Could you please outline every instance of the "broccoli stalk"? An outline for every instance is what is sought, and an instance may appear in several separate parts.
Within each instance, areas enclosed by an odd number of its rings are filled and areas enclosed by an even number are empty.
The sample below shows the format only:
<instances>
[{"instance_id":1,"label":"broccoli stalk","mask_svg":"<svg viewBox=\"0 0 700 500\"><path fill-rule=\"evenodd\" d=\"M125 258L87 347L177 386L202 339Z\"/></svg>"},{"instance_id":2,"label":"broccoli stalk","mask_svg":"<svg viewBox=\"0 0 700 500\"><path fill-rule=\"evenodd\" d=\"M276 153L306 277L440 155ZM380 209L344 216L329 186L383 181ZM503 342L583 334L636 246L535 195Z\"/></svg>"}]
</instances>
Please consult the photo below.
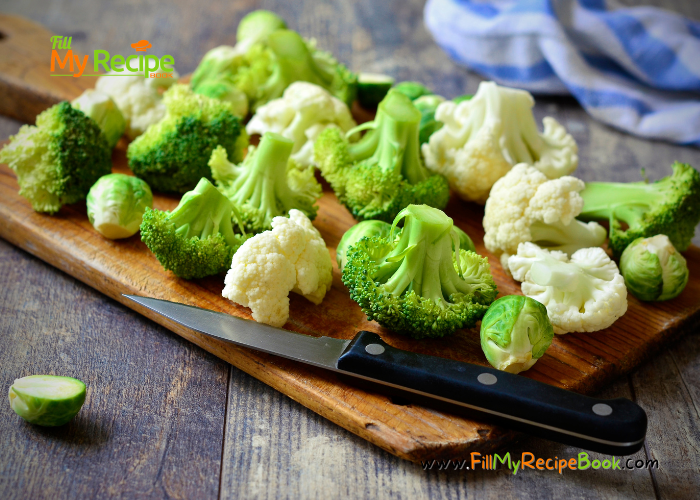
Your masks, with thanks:
<instances>
[{"instance_id":1,"label":"broccoli stalk","mask_svg":"<svg viewBox=\"0 0 700 500\"><path fill-rule=\"evenodd\" d=\"M314 204L321 194L321 187L315 179L313 165L306 168L298 167L290 158L294 141L275 133L267 132L263 136L257 148L251 148L244 162L237 166L227 160L226 151L220 147L214 151L209 163L214 178L220 190L240 213L243 225L248 232L257 233L271 229L272 219L277 216L286 216L292 208L303 212L311 221L316 217L317 208Z\"/></svg>"},{"instance_id":2,"label":"broccoli stalk","mask_svg":"<svg viewBox=\"0 0 700 500\"><path fill-rule=\"evenodd\" d=\"M224 272L229 269L234 253L246 239L246 234L234 234L232 224L232 217L239 218L229 201L207 179L202 178L194 190L185 194L176 209L170 212L146 208L141 226L141 239L154 254L164 268L172 271L178 276L186 279L199 278Z\"/></svg>"},{"instance_id":3,"label":"broccoli stalk","mask_svg":"<svg viewBox=\"0 0 700 500\"><path fill-rule=\"evenodd\" d=\"M399 213L393 223L391 234L387 237L362 238L347 251L347 262L344 267L342 277L351 295L370 319L396 331L416 338L445 336L462 327L472 327L484 314L497 295L496 285L491 275L487 258L459 248L460 236L454 228L452 219L439 210L425 205L411 205ZM397 224L403 220L404 226L398 238L394 238Z\"/></svg>"},{"instance_id":4,"label":"broccoli stalk","mask_svg":"<svg viewBox=\"0 0 700 500\"><path fill-rule=\"evenodd\" d=\"M421 159L419 145L419 129L421 114L405 95L392 90L380 104L374 121L366 123L348 132L347 138L361 130L370 129L356 144L349 144L337 129L328 129L320 134L315 144L315 156L322 174L328 180L339 199L358 220L375 219L391 222L402 209L411 204L425 204L441 209L446 205L449 197L449 187L446 179L427 170Z\"/></svg>"},{"instance_id":5,"label":"broccoli stalk","mask_svg":"<svg viewBox=\"0 0 700 500\"><path fill-rule=\"evenodd\" d=\"M602 226L593 223L589 224L573 219L568 225L564 225L560 220L553 223L546 223L539 220L532 223L530 227L530 231L532 238L532 242L543 248L565 252L570 255L579 249L599 246L605 242L606 232Z\"/></svg>"},{"instance_id":6,"label":"broccoli stalk","mask_svg":"<svg viewBox=\"0 0 700 500\"><path fill-rule=\"evenodd\" d=\"M641 237L649 237L659 234L666 234L678 251L686 251L694 235L695 226L700 222L700 174L692 166L677 162L672 165L673 174L653 183L642 182L626 183L591 182L586 184L586 188L580 193L584 200L584 207L579 217L584 220L608 220L610 225L610 244L616 257L634 240ZM621 227L623 223L628 226L626 230Z\"/></svg>"},{"instance_id":7,"label":"broccoli stalk","mask_svg":"<svg viewBox=\"0 0 700 500\"><path fill-rule=\"evenodd\" d=\"M52 214L58 211L63 204L70 204L85 199L92 185L101 177L111 172L111 152L106 137L99 127L97 123L67 102L62 102L42 112L37 118L35 126L29 125L22 126L19 131L0 152L0 162L4 162L15 171L20 189L19 193L30 201L35 211Z\"/></svg>"}]
</instances>

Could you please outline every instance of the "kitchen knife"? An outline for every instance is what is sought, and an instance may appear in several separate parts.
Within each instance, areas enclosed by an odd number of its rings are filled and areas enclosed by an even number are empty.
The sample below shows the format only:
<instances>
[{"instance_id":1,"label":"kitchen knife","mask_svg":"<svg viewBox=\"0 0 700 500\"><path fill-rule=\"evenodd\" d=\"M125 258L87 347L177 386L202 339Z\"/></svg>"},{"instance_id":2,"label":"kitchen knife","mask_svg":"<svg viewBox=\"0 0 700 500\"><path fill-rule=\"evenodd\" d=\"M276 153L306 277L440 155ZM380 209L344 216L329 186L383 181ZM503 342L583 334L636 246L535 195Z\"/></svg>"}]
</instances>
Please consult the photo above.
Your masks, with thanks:
<instances>
[{"instance_id":1,"label":"kitchen knife","mask_svg":"<svg viewBox=\"0 0 700 500\"><path fill-rule=\"evenodd\" d=\"M646 433L647 419L645 412L633 402L624 398L605 400L588 397L517 375L482 366L396 349L387 344L375 333L361 331L351 340L303 335L226 314L168 301L131 295L123 295L139 304L193 330L239 345L326 369L353 379L357 384L436 408L499 424L548 439L594 451L620 456L634 453L642 447Z\"/></svg>"}]
</instances>

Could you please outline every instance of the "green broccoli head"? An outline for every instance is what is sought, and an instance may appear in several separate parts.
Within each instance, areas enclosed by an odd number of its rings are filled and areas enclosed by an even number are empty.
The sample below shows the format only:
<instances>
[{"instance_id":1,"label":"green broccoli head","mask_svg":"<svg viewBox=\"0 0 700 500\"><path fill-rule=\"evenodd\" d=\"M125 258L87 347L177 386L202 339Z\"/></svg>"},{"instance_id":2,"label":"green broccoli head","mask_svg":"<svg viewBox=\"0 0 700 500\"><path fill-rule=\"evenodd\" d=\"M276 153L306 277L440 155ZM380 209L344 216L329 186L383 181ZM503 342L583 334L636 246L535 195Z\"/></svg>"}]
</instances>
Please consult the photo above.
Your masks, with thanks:
<instances>
[{"instance_id":1,"label":"green broccoli head","mask_svg":"<svg viewBox=\"0 0 700 500\"><path fill-rule=\"evenodd\" d=\"M291 30L278 30L268 35L267 44L275 58L272 74L263 87L258 100L253 106L253 110L271 100L280 97L289 85L297 81L305 81L323 87L336 97L351 106L356 97L357 89L357 76L340 63L328 52L317 50L315 46L315 41L306 42L299 34Z\"/></svg>"},{"instance_id":2,"label":"green broccoli head","mask_svg":"<svg viewBox=\"0 0 700 500\"><path fill-rule=\"evenodd\" d=\"M231 111L231 104L195 94L186 85L174 85L164 95L164 101L167 111L165 118L150 128L130 144L127 153L130 166L135 175L143 179L156 191L182 193L194 188L202 177L211 179L211 173L207 163L214 148L220 145L225 149L230 157L240 161L247 143L247 137L239 119Z\"/></svg>"},{"instance_id":3,"label":"green broccoli head","mask_svg":"<svg viewBox=\"0 0 700 500\"><path fill-rule=\"evenodd\" d=\"M421 145L428 142L431 135L442 127L443 123L435 119L435 113L439 105L443 102L446 102L444 97L437 95L424 95L414 100L414 104L421 114L421 120L419 128L419 140Z\"/></svg>"},{"instance_id":4,"label":"green broccoli head","mask_svg":"<svg viewBox=\"0 0 700 500\"><path fill-rule=\"evenodd\" d=\"M688 248L694 235L695 228L700 221L700 174L690 165L677 162L672 165L673 174L653 183L642 182L622 183L591 182L586 184L586 188L580 193L584 200L584 206L579 218L583 220L608 220L610 225L609 243L616 257L620 256L625 248L634 240L653 236L659 234L666 234L677 250L684 251Z\"/></svg>"},{"instance_id":5,"label":"green broccoli head","mask_svg":"<svg viewBox=\"0 0 700 500\"><path fill-rule=\"evenodd\" d=\"M293 145L293 141L278 134L269 132L264 134L257 148L251 147L246 159L238 165L229 162L224 148L217 147L212 154L209 164L214 178L220 191L228 198L240 214L242 222L246 231L254 234L271 229L272 219L277 216L286 216L291 209L301 210L311 221L315 218L317 211L315 204L322 192L321 186L315 179L313 166L303 167L296 164L290 157Z\"/></svg>"},{"instance_id":6,"label":"green broccoli head","mask_svg":"<svg viewBox=\"0 0 700 500\"><path fill-rule=\"evenodd\" d=\"M95 121L89 118L81 111L73 108L69 102L61 102L38 115L35 126L23 125L20 130L0 152L0 161L8 164L17 175L21 195L27 198L36 212L56 213L63 204L75 203L85 198L91 187L100 177L111 172L111 152L106 138Z\"/></svg>"},{"instance_id":7,"label":"green broccoli head","mask_svg":"<svg viewBox=\"0 0 700 500\"><path fill-rule=\"evenodd\" d=\"M342 273L343 282L349 289L351 298L358 303L369 319L395 331L417 338L446 336L460 328L471 327L482 317L497 295L497 287L491 275L487 258L459 248L460 235L455 231L452 220L441 211L425 205L411 205L398 214L388 237L364 237L347 251L347 260ZM396 239L393 233L401 219L405 225Z\"/></svg>"},{"instance_id":8,"label":"green broccoli head","mask_svg":"<svg viewBox=\"0 0 700 500\"><path fill-rule=\"evenodd\" d=\"M220 193L207 179L202 178L194 190L185 194L173 212L146 208L140 228L142 240L166 270L170 270L178 276L187 279L200 278L225 272L229 269L234 253L247 238L246 234L235 234L233 230L233 220L237 215L227 198Z\"/></svg>"},{"instance_id":9,"label":"green broccoli head","mask_svg":"<svg viewBox=\"0 0 700 500\"><path fill-rule=\"evenodd\" d=\"M424 204L441 209L445 207L449 198L449 186L446 179L427 170L423 164L419 148L419 129L421 114L404 94L391 90L379 105L375 120L348 132L347 137L361 130L370 129L357 143L350 144L338 129L330 128L321 133L315 143L314 155L321 172L331 185L339 199L358 220L375 219L391 222L402 209L411 204Z\"/></svg>"}]
</instances>

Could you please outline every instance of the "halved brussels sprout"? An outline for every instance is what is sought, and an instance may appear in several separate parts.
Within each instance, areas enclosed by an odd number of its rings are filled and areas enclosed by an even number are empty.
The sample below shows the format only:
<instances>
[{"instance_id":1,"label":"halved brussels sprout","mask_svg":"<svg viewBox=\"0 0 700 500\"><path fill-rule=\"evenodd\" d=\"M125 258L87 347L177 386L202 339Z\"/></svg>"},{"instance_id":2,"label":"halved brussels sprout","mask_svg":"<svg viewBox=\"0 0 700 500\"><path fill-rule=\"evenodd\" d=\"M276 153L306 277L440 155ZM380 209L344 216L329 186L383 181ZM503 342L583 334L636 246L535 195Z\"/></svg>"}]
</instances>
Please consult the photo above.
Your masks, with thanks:
<instances>
[{"instance_id":1,"label":"halved brussels sprout","mask_svg":"<svg viewBox=\"0 0 700 500\"><path fill-rule=\"evenodd\" d=\"M498 299L490 306L482 320L480 336L482 348L487 359L494 368L512 373L518 373L528 369L533 366L551 344L554 333L544 305L531 298L518 295L510 295Z\"/></svg>"},{"instance_id":2,"label":"halved brussels sprout","mask_svg":"<svg viewBox=\"0 0 700 500\"><path fill-rule=\"evenodd\" d=\"M146 207L152 208L152 193L147 183L140 178L118 173L113 173L101 177L91 188L87 196L87 206L88 218L95 229L104 236L110 239L117 239L130 237L138 231Z\"/></svg>"},{"instance_id":3,"label":"halved brussels sprout","mask_svg":"<svg viewBox=\"0 0 700 500\"><path fill-rule=\"evenodd\" d=\"M115 103L109 95L96 90L88 89L71 103L74 108L79 110L94 120L105 135L110 149L114 147L124 132L126 127L126 122L123 115Z\"/></svg>"},{"instance_id":4,"label":"halved brussels sprout","mask_svg":"<svg viewBox=\"0 0 700 500\"><path fill-rule=\"evenodd\" d=\"M79 412L85 400L86 392L86 386L82 381L69 377L45 375L34 375L15 380L9 391L9 399L12 409L21 417L29 423L44 426L58 426L66 424Z\"/></svg>"},{"instance_id":5,"label":"halved brussels sprout","mask_svg":"<svg viewBox=\"0 0 700 500\"><path fill-rule=\"evenodd\" d=\"M689 272L685 258L677 251L667 236L661 234L647 238L638 238L628 245L621 255L620 264L620 270L629 291L641 301L662 301L674 298L682 292L688 282Z\"/></svg>"}]
</instances>

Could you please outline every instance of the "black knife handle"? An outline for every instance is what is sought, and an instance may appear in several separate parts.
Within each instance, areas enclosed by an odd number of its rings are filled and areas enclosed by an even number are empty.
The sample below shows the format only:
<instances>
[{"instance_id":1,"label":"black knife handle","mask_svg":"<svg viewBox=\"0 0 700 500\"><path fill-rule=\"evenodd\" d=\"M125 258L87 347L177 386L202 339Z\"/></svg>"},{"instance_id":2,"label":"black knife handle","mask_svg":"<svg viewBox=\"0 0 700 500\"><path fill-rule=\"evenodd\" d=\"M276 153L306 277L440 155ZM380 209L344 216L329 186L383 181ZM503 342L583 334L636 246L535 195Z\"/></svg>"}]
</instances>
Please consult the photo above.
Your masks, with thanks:
<instances>
[{"instance_id":1,"label":"black knife handle","mask_svg":"<svg viewBox=\"0 0 700 500\"><path fill-rule=\"evenodd\" d=\"M381 391L419 402L428 402L431 406L486 420L548 439L594 451L620 456L634 453L642 447L647 427L647 418L643 409L633 402L624 398L605 400L588 397L527 378L487 367L396 349L383 342L377 334L363 331L357 334L338 360L338 369L373 385L382 384Z\"/></svg>"}]
</instances>

